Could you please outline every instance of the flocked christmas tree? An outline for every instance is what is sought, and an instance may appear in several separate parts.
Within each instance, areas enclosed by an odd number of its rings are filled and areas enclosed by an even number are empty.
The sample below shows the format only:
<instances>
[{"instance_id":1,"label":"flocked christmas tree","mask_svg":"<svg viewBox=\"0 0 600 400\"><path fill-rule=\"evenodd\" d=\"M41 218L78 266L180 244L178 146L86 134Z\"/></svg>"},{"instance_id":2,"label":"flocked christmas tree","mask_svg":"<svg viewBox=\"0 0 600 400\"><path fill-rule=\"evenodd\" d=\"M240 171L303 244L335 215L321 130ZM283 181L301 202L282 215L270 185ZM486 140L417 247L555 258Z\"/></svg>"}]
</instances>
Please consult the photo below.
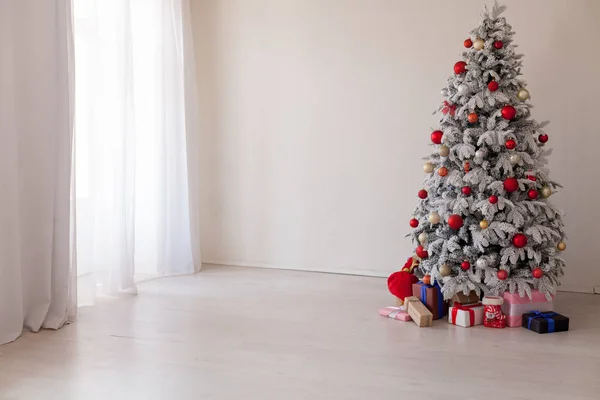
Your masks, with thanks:
<instances>
[{"instance_id":1,"label":"flocked christmas tree","mask_svg":"<svg viewBox=\"0 0 600 400\"><path fill-rule=\"evenodd\" d=\"M425 281L438 282L447 300L458 292L474 290L487 295L518 291L522 296L530 294L533 287L548 296L556 291L565 263L558 255L565 249L565 234L560 212L546 200L559 185L551 180L545 167L550 150L545 147L548 137L542 130L547 123L539 123L531 118L531 106L525 82L521 79L522 56L515 53L512 28L500 14L505 9L496 4L491 11L485 8L479 25L464 43L466 49L442 92L445 100L440 108L441 116L438 129L430 135L435 149L423 167L427 175L423 189L418 192L419 201L410 224L417 254L422 260L416 274Z\"/></svg>"}]
</instances>

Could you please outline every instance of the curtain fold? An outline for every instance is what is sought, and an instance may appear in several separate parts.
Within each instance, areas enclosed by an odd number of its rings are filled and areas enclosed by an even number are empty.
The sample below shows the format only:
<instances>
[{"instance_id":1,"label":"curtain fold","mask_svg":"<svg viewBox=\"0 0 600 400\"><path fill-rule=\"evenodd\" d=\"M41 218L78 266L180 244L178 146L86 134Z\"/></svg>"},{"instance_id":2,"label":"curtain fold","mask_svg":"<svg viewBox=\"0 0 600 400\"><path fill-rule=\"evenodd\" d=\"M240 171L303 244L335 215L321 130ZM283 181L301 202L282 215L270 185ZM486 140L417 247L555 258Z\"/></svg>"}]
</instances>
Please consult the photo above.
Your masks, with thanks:
<instances>
[{"instance_id":1,"label":"curtain fold","mask_svg":"<svg viewBox=\"0 0 600 400\"><path fill-rule=\"evenodd\" d=\"M37 331L42 328L57 329L74 318L76 311L74 279L76 272L70 237L71 212L71 153L73 136L73 87L71 9L70 0L55 0L43 2L32 0L22 0L10 2L0 2L0 44L3 50L0 54L0 343L12 341L20 335L23 329Z\"/></svg>"}]
</instances>

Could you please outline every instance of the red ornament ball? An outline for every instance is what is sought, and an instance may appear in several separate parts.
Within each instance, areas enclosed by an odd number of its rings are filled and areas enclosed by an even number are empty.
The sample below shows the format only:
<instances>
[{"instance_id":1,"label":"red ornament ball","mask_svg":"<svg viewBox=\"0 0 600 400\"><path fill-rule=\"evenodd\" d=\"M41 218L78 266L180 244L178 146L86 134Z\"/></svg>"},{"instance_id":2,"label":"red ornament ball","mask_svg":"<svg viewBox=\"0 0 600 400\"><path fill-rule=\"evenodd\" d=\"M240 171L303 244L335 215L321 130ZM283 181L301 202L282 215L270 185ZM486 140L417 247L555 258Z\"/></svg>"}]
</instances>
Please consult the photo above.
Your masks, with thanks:
<instances>
[{"instance_id":1,"label":"red ornament ball","mask_svg":"<svg viewBox=\"0 0 600 400\"><path fill-rule=\"evenodd\" d=\"M521 233L518 233L513 236L512 241L513 245L517 248L522 248L526 246L528 241L527 236Z\"/></svg>"},{"instance_id":2,"label":"red ornament ball","mask_svg":"<svg viewBox=\"0 0 600 400\"><path fill-rule=\"evenodd\" d=\"M466 62L462 61L458 61L460 62L456 62L454 66L454 73L458 75L466 72Z\"/></svg>"},{"instance_id":3,"label":"red ornament ball","mask_svg":"<svg viewBox=\"0 0 600 400\"><path fill-rule=\"evenodd\" d=\"M498 197L494 195L491 195L489 198L489 202L492 204L497 204L498 202Z\"/></svg>"},{"instance_id":4,"label":"red ornament ball","mask_svg":"<svg viewBox=\"0 0 600 400\"><path fill-rule=\"evenodd\" d=\"M536 176L532 175L528 175L527 178L532 181L536 181L537 180Z\"/></svg>"},{"instance_id":5,"label":"red ornament ball","mask_svg":"<svg viewBox=\"0 0 600 400\"><path fill-rule=\"evenodd\" d=\"M515 118L516 114L516 110L513 106L507 105L501 109L501 114L503 118L507 120L511 120Z\"/></svg>"},{"instance_id":6,"label":"red ornament ball","mask_svg":"<svg viewBox=\"0 0 600 400\"><path fill-rule=\"evenodd\" d=\"M439 130L438 130L431 132L431 141L435 144L441 144L443 135L443 132Z\"/></svg>"},{"instance_id":7,"label":"red ornament ball","mask_svg":"<svg viewBox=\"0 0 600 400\"><path fill-rule=\"evenodd\" d=\"M508 277L508 272L504 270L499 270L497 273L497 275L498 279L503 281L507 279Z\"/></svg>"},{"instance_id":8,"label":"red ornament ball","mask_svg":"<svg viewBox=\"0 0 600 400\"><path fill-rule=\"evenodd\" d=\"M426 190L422 189L418 192L418 197L421 199L426 199L428 195L428 192Z\"/></svg>"},{"instance_id":9,"label":"red ornament ball","mask_svg":"<svg viewBox=\"0 0 600 400\"><path fill-rule=\"evenodd\" d=\"M473 43L471 39L469 38L464 41L464 46L465 48L469 48L472 47Z\"/></svg>"},{"instance_id":10,"label":"red ornament ball","mask_svg":"<svg viewBox=\"0 0 600 400\"><path fill-rule=\"evenodd\" d=\"M505 144L506 148L510 150L511 150L515 149L517 144L516 143L513 139L510 139L505 142Z\"/></svg>"},{"instance_id":11,"label":"red ornament ball","mask_svg":"<svg viewBox=\"0 0 600 400\"><path fill-rule=\"evenodd\" d=\"M409 221L409 225L413 228L414 228L418 227L419 223L420 222L416 219L414 218Z\"/></svg>"},{"instance_id":12,"label":"red ornament ball","mask_svg":"<svg viewBox=\"0 0 600 400\"><path fill-rule=\"evenodd\" d=\"M537 199L539 194L538 194L537 190L533 189L530 189L528 192L528 197L533 200Z\"/></svg>"},{"instance_id":13,"label":"red ornament ball","mask_svg":"<svg viewBox=\"0 0 600 400\"><path fill-rule=\"evenodd\" d=\"M462 193L467 196L471 194L472 192L471 188L468 186L464 186L462 189Z\"/></svg>"},{"instance_id":14,"label":"red ornament ball","mask_svg":"<svg viewBox=\"0 0 600 400\"><path fill-rule=\"evenodd\" d=\"M423 259L428 257L428 252L425 250L424 249L422 245L418 245L415 251L415 252L418 257Z\"/></svg>"},{"instance_id":15,"label":"red ornament ball","mask_svg":"<svg viewBox=\"0 0 600 400\"><path fill-rule=\"evenodd\" d=\"M445 167L440 167L438 170L438 175L442 177L444 177L448 175L448 169Z\"/></svg>"},{"instance_id":16,"label":"red ornament ball","mask_svg":"<svg viewBox=\"0 0 600 400\"><path fill-rule=\"evenodd\" d=\"M547 142L549 138L547 134L541 134L538 136L538 140L542 143L546 143Z\"/></svg>"},{"instance_id":17,"label":"red ornament ball","mask_svg":"<svg viewBox=\"0 0 600 400\"><path fill-rule=\"evenodd\" d=\"M498 41L494 42L494 47L497 49L502 49L503 47L503 42L501 41Z\"/></svg>"},{"instance_id":18,"label":"red ornament ball","mask_svg":"<svg viewBox=\"0 0 600 400\"><path fill-rule=\"evenodd\" d=\"M534 278L539 279L543 277L544 273L542 269L538 267L537 267L532 270L532 274Z\"/></svg>"},{"instance_id":19,"label":"red ornament ball","mask_svg":"<svg viewBox=\"0 0 600 400\"><path fill-rule=\"evenodd\" d=\"M469 262L469 261L464 260L461 264L461 268L463 271L467 271L470 267L471 266Z\"/></svg>"},{"instance_id":20,"label":"red ornament ball","mask_svg":"<svg viewBox=\"0 0 600 400\"><path fill-rule=\"evenodd\" d=\"M488 89L492 92L494 92L498 90L499 86L499 84L495 81L490 81L488 84Z\"/></svg>"},{"instance_id":21,"label":"red ornament ball","mask_svg":"<svg viewBox=\"0 0 600 400\"><path fill-rule=\"evenodd\" d=\"M469 123L476 123L478 120L478 115L475 113L470 113L467 118Z\"/></svg>"},{"instance_id":22,"label":"red ornament ball","mask_svg":"<svg viewBox=\"0 0 600 400\"><path fill-rule=\"evenodd\" d=\"M460 215L454 214L449 216L448 221L448 225L449 225L451 229L457 230L461 228L462 227L464 222L462 217Z\"/></svg>"},{"instance_id":23,"label":"red ornament ball","mask_svg":"<svg viewBox=\"0 0 600 400\"><path fill-rule=\"evenodd\" d=\"M510 177L505 179L503 184L505 189L508 193L517 191L519 187L517 179L513 177Z\"/></svg>"}]
</instances>

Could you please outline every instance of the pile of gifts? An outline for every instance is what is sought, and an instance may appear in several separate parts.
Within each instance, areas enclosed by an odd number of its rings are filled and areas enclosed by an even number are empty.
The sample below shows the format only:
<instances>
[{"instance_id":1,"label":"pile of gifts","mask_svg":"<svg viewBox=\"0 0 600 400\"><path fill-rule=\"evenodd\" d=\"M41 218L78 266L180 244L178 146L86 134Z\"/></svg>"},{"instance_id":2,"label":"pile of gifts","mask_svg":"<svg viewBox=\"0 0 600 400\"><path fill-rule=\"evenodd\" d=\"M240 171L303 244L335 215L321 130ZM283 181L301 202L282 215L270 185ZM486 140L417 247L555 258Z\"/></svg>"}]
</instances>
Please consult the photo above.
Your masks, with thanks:
<instances>
[{"instance_id":1,"label":"pile of gifts","mask_svg":"<svg viewBox=\"0 0 600 400\"><path fill-rule=\"evenodd\" d=\"M444 300L439 285L434 283L419 281L411 271L419 264L416 259L410 259L402 270L391 275L388 280L389 291L396 297L396 306L382 308L379 312L382 316L402 321L414 321L418 327L428 327L432 325L433 320L447 318L450 324L465 327L480 325L491 328L518 327L522 326L538 333L548 333L568 331L569 327L569 319L553 311L553 301L548 301L545 295L536 290L531 290L531 296L520 297L518 293L505 292L503 296L485 296L482 300L474 290L468 294L458 293L448 302Z\"/></svg>"}]
</instances>

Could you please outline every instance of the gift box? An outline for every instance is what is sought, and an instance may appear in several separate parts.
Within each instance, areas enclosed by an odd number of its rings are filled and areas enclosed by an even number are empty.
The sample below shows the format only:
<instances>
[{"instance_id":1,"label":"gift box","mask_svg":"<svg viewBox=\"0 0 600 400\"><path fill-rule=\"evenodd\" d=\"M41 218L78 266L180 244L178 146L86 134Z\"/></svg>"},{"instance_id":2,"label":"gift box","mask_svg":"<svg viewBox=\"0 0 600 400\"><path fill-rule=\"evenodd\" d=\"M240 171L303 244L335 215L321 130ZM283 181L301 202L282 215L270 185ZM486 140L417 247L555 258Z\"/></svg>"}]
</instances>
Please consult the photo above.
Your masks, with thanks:
<instances>
[{"instance_id":1,"label":"gift box","mask_svg":"<svg viewBox=\"0 0 600 400\"><path fill-rule=\"evenodd\" d=\"M479 303L480 301L479 295L474 291L470 291L468 295L466 295L462 292L459 292L454 295L451 300L451 304L455 304L456 303L464 305L467 304L472 304Z\"/></svg>"},{"instance_id":2,"label":"gift box","mask_svg":"<svg viewBox=\"0 0 600 400\"><path fill-rule=\"evenodd\" d=\"M449 309L448 318L449 323L463 327L469 327L483 324L484 314L484 306L480 303L465 305L456 303Z\"/></svg>"},{"instance_id":3,"label":"gift box","mask_svg":"<svg viewBox=\"0 0 600 400\"><path fill-rule=\"evenodd\" d=\"M417 297L411 296L406 298L405 299L405 307L407 312L413 321L420 327L428 327L432 325L433 315L423 303Z\"/></svg>"},{"instance_id":4,"label":"gift box","mask_svg":"<svg viewBox=\"0 0 600 400\"><path fill-rule=\"evenodd\" d=\"M447 315L448 305L444 300L439 286L436 282L434 285L430 285L420 282L412 285L413 292L413 296L419 298L426 306L432 314L434 320L442 318Z\"/></svg>"},{"instance_id":5,"label":"gift box","mask_svg":"<svg viewBox=\"0 0 600 400\"><path fill-rule=\"evenodd\" d=\"M522 326L522 318L523 314L533 311L546 312L553 311L553 302L546 299L545 295L536 290L532 290L531 295L531 300L528 296L520 297L518 293L512 294L508 292L503 293L504 303L502 306L502 312L507 316L507 325L510 327L518 327Z\"/></svg>"},{"instance_id":6,"label":"gift box","mask_svg":"<svg viewBox=\"0 0 600 400\"><path fill-rule=\"evenodd\" d=\"M502 310L502 306L504 303L503 297L497 296L485 296L482 302L484 306L484 318L483 325L488 328L502 329L506 327L506 321L507 317L503 314Z\"/></svg>"},{"instance_id":7,"label":"gift box","mask_svg":"<svg viewBox=\"0 0 600 400\"><path fill-rule=\"evenodd\" d=\"M536 332L540 334L567 331L569 330L569 318L554 312L541 312L536 310L532 312L523 314L522 317L522 326L528 329Z\"/></svg>"},{"instance_id":8,"label":"gift box","mask_svg":"<svg viewBox=\"0 0 600 400\"><path fill-rule=\"evenodd\" d=\"M398 320L403 321L409 321L412 319L406 311L404 307L397 307L389 306L379 310L379 315L389 318Z\"/></svg>"}]
</instances>

